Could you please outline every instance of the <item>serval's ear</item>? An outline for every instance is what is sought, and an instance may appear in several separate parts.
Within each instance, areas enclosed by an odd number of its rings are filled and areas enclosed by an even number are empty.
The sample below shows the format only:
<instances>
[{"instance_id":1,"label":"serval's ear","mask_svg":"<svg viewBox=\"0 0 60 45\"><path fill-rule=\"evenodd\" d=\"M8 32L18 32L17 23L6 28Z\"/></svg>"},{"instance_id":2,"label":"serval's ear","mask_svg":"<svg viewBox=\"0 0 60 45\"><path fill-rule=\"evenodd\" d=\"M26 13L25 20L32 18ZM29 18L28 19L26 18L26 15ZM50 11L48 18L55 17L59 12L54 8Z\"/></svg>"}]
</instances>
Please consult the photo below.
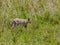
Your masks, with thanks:
<instances>
[{"instance_id":1,"label":"serval's ear","mask_svg":"<svg viewBox=\"0 0 60 45\"><path fill-rule=\"evenodd\" d=\"M30 18L28 18L28 21L30 21Z\"/></svg>"},{"instance_id":2,"label":"serval's ear","mask_svg":"<svg viewBox=\"0 0 60 45\"><path fill-rule=\"evenodd\" d=\"M28 17L28 22L31 23L31 19L29 18Z\"/></svg>"}]
</instances>

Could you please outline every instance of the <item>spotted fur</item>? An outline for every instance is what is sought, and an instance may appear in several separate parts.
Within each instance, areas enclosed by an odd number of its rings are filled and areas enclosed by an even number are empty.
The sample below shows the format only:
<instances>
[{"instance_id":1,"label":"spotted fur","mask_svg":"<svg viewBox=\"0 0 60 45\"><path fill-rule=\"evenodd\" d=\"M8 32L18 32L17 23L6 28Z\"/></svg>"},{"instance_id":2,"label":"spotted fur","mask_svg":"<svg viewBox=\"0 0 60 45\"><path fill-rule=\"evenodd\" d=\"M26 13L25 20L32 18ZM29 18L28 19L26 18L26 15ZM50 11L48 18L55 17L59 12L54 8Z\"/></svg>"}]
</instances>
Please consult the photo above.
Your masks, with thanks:
<instances>
[{"instance_id":1,"label":"spotted fur","mask_svg":"<svg viewBox=\"0 0 60 45\"><path fill-rule=\"evenodd\" d=\"M31 23L31 22L30 18L26 19L25 19L16 18L12 20L12 22L11 26L16 26L20 24L21 24L26 28L27 28L27 24L30 23Z\"/></svg>"}]
</instances>

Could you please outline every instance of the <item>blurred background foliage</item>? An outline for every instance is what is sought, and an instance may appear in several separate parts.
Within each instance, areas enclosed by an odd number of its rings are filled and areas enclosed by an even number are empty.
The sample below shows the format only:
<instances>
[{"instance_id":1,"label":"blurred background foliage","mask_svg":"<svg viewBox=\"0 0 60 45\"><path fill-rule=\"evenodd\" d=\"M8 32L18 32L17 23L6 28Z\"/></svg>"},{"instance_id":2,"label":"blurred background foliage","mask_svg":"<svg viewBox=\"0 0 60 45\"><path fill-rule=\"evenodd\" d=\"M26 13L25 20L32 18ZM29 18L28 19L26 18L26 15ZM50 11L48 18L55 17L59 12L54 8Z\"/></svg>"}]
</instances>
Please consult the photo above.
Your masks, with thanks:
<instances>
[{"instance_id":1,"label":"blurred background foliage","mask_svg":"<svg viewBox=\"0 0 60 45\"><path fill-rule=\"evenodd\" d=\"M0 0L0 45L60 45L60 0ZM19 25L17 28L15 26L11 31L10 26L10 19L14 19L12 18L25 18L23 19L27 18L31 18L32 22L31 20L31 24L28 24L27 30L24 28L22 28L24 27Z\"/></svg>"}]
</instances>

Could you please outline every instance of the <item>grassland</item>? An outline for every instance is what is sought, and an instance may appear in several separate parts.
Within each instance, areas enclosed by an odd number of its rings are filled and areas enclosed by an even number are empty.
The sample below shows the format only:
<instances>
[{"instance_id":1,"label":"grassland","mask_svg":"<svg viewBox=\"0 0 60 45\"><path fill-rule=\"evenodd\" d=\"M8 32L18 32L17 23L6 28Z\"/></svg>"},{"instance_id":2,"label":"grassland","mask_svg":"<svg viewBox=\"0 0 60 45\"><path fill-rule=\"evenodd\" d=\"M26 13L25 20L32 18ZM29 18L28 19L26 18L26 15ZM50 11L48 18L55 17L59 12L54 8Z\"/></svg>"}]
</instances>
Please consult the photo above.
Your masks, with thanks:
<instances>
[{"instance_id":1,"label":"grassland","mask_svg":"<svg viewBox=\"0 0 60 45\"><path fill-rule=\"evenodd\" d=\"M60 45L60 0L0 0L0 45ZM17 28L15 27L12 29L10 29L10 19L12 19L13 18L25 18L23 19L27 18L31 18L32 22L31 20L31 24L28 24L27 30L21 25L20 24Z\"/></svg>"}]
</instances>

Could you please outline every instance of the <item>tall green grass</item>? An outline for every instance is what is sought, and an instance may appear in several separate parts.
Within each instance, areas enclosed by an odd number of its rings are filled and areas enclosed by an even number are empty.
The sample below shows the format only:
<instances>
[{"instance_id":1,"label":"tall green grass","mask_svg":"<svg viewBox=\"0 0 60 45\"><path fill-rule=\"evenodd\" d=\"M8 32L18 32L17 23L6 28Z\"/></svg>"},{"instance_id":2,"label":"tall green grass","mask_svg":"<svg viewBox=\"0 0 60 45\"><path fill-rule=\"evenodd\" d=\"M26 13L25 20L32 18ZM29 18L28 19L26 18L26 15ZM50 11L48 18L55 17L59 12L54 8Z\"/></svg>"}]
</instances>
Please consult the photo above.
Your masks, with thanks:
<instances>
[{"instance_id":1,"label":"tall green grass","mask_svg":"<svg viewBox=\"0 0 60 45\"><path fill-rule=\"evenodd\" d=\"M59 3L60 5L60 0L0 0L0 45L60 45L60 11L59 13L60 9L60 7ZM11 26L10 22L11 23L10 19L14 19L15 18L25 18L23 19L27 18L31 18L31 22L32 23L28 24L27 30L21 25L18 26L13 28L14 29L10 29L10 24Z\"/></svg>"}]
</instances>

